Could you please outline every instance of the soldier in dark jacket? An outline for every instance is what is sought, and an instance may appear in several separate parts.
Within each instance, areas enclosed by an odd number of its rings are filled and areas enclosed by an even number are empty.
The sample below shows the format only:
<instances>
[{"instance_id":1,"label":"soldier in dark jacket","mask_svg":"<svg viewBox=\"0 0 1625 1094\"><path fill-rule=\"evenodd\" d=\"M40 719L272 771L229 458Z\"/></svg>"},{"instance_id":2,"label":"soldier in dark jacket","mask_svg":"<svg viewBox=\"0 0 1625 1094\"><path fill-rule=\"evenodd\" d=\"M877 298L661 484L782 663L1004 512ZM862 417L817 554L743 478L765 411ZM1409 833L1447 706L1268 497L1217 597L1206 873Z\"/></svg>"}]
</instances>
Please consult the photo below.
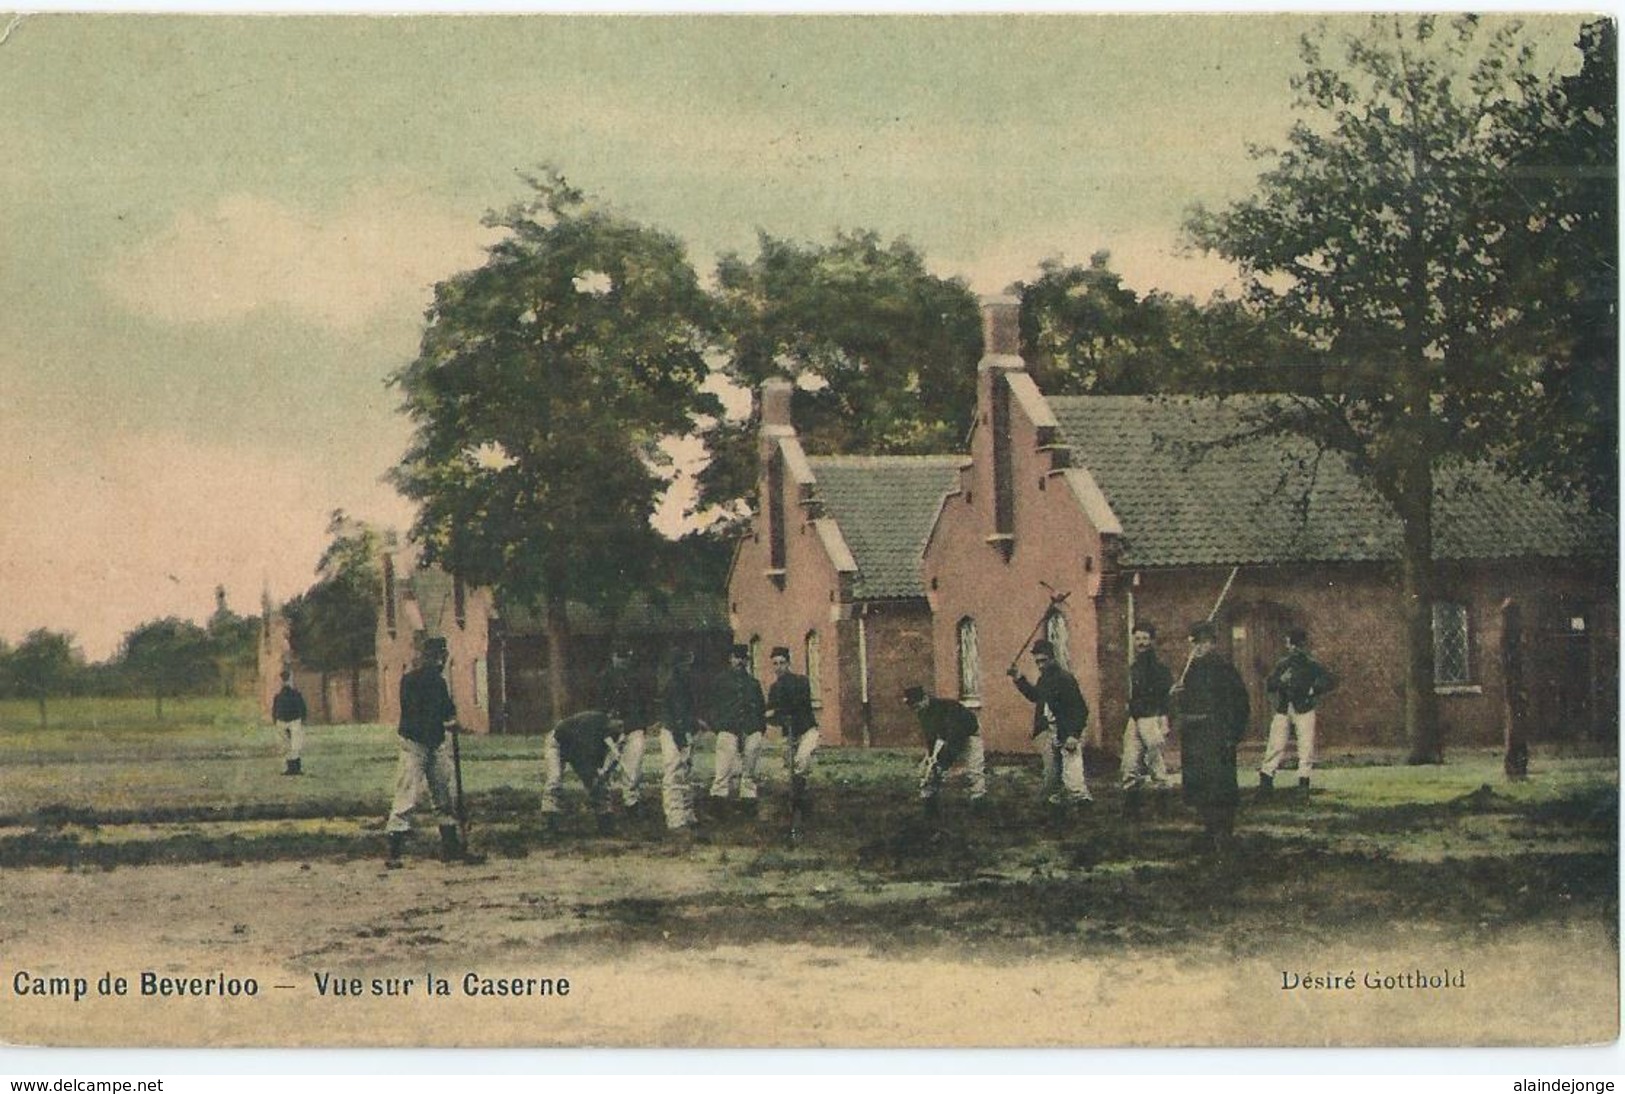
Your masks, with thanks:
<instances>
[{"instance_id":1,"label":"soldier in dark jacket","mask_svg":"<svg viewBox=\"0 0 1625 1094\"><path fill-rule=\"evenodd\" d=\"M694 739L701 727L696 712L697 699L692 650L682 649L676 653L663 698L664 714L659 733L662 761L662 804L668 830L676 831L689 828L695 821L691 797L692 758Z\"/></svg>"},{"instance_id":2,"label":"soldier in dark jacket","mask_svg":"<svg viewBox=\"0 0 1625 1094\"><path fill-rule=\"evenodd\" d=\"M575 772L587 791L589 806L597 817L600 830L607 831L610 826L611 797L624 745L625 724L605 711L587 710L561 720L545 738L543 752L544 775L541 808L550 828L556 825L565 764Z\"/></svg>"},{"instance_id":3,"label":"soldier in dark jacket","mask_svg":"<svg viewBox=\"0 0 1625 1094\"><path fill-rule=\"evenodd\" d=\"M393 804L386 826L389 847L386 867L399 868L405 841L412 827L411 817L427 800L440 832L444 861L477 861L461 842L451 795L453 772L446 730L455 723L456 711L442 671L448 656L443 638L427 638L422 645L416 666L403 675L400 686L400 749Z\"/></svg>"},{"instance_id":4,"label":"soldier in dark jacket","mask_svg":"<svg viewBox=\"0 0 1625 1094\"><path fill-rule=\"evenodd\" d=\"M622 723L626 730L621 752L620 789L625 807L635 808L641 800L642 763L646 747L646 732L652 720L653 702L652 684L637 671L631 649L624 646L617 646L612 653L610 665L601 673L598 681L599 709Z\"/></svg>"},{"instance_id":5,"label":"soldier in dark jacket","mask_svg":"<svg viewBox=\"0 0 1625 1094\"><path fill-rule=\"evenodd\" d=\"M1029 683L1013 665L1008 672L1021 694L1034 703L1032 738L1036 742L1043 760L1043 794L1051 805L1087 803L1093 801L1085 777L1082 750L1082 737L1090 713L1075 677L1055 660L1053 643L1042 639L1032 643L1031 654L1040 672L1035 683Z\"/></svg>"},{"instance_id":6,"label":"soldier in dark jacket","mask_svg":"<svg viewBox=\"0 0 1625 1094\"><path fill-rule=\"evenodd\" d=\"M284 775L297 776L302 774L302 762L301 755L304 736L304 722L308 715L306 703L302 694L293 684L291 670L284 669L281 674L282 686L273 699L271 714L282 734L285 751L285 766Z\"/></svg>"},{"instance_id":7,"label":"soldier in dark jacket","mask_svg":"<svg viewBox=\"0 0 1625 1094\"><path fill-rule=\"evenodd\" d=\"M1191 627L1192 658L1175 696L1183 767L1182 779L1184 800L1201 816L1209 848L1222 851L1229 843L1239 800L1236 766L1236 749L1247 728L1250 704L1245 685L1233 665L1216 649L1216 629L1212 623L1204 620Z\"/></svg>"},{"instance_id":8,"label":"soldier in dark jacket","mask_svg":"<svg viewBox=\"0 0 1625 1094\"><path fill-rule=\"evenodd\" d=\"M937 815L939 795L949 772L957 764L963 764L972 806L979 809L986 795L985 753L978 720L973 712L960 703L953 700L929 697L922 686L912 686L904 691L904 700L914 711L921 727L926 751L920 786L920 796L929 816Z\"/></svg>"},{"instance_id":9,"label":"soldier in dark jacket","mask_svg":"<svg viewBox=\"0 0 1625 1094\"><path fill-rule=\"evenodd\" d=\"M1273 708L1267 744L1259 771L1260 789L1273 789L1275 775L1283 763L1290 738L1296 737L1299 788L1309 788L1314 764L1317 721L1316 708L1319 699L1336 688L1336 678L1309 653L1307 631L1294 628L1286 634L1287 651L1274 667L1266 681L1266 690Z\"/></svg>"},{"instance_id":10,"label":"soldier in dark jacket","mask_svg":"<svg viewBox=\"0 0 1625 1094\"><path fill-rule=\"evenodd\" d=\"M772 650L770 658L776 677L767 694L766 722L781 728L785 736L788 766L790 770L791 841L799 840L801 826L809 805L808 789L814 756L820 741L809 679L790 670L790 650L780 645Z\"/></svg>"},{"instance_id":11,"label":"soldier in dark jacket","mask_svg":"<svg viewBox=\"0 0 1625 1094\"><path fill-rule=\"evenodd\" d=\"M1172 672L1160 659L1155 648L1156 628L1151 623L1136 623L1131 636L1135 653L1129 672L1128 718L1124 734L1121 764L1121 785L1124 792L1125 811L1132 817L1139 812L1144 787L1166 785L1168 778L1163 750L1169 731L1169 694L1173 684Z\"/></svg>"},{"instance_id":12,"label":"soldier in dark jacket","mask_svg":"<svg viewBox=\"0 0 1625 1094\"><path fill-rule=\"evenodd\" d=\"M718 677L714 685L712 725L716 732L715 773L709 794L714 798L727 798L736 794L741 800L754 801L758 794L756 772L766 727L764 695L760 683L749 671L749 647L735 644L730 652L728 669Z\"/></svg>"}]
</instances>

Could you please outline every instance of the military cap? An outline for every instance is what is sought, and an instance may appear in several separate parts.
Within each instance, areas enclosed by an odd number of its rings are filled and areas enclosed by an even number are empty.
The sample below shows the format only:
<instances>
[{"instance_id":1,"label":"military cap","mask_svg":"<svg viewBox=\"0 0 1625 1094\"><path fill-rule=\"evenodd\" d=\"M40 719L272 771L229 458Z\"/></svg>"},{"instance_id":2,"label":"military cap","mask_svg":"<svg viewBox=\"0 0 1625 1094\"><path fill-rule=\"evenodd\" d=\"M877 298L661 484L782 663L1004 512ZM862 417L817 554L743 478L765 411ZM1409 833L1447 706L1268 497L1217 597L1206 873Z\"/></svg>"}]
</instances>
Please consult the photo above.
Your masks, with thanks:
<instances>
[{"instance_id":1,"label":"military cap","mask_svg":"<svg viewBox=\"0 0 1625 1094\"><path fill-rule=\"evenodd\" d=\"M1217 639L1217 629L1211 621L1203 620L1192 624L1189 630L1189 638L1194 641L1212 641Z\"/></svg>"},{"instance_id":2,"label":"military cap","mask_svg":"<svg viewBox=\"0 0 1625 1094\"><path fill-rule=\"evenodd\" d=\"M911 706L916 705L924 701L926 697L926 693L923 687L917 685L906 688L903 692L903 697L906 703Z\"/></svg>"},{"instance_id":3,"label":"military cap","mask_svg":"<svg viewBox=\"0 0 1625 1094\"><path fill-rule=\"evenodd\" d=\"M1055 653L1053 643L1047 640L1041 639L1034 642L1031 648L1032 655L1045 655L1053 658Z\"/></svg>"},{"instance_id":4,"label":"military cap","mask_svg":"<svg viewBox=\"0 0 1625 1094\"><path fill-rule=\"evenodd\" d=\"M787 661L790 657L790 650L784 646L774 646L770 656L773 658L784 657Z\"/></svg>"}]
</instances>

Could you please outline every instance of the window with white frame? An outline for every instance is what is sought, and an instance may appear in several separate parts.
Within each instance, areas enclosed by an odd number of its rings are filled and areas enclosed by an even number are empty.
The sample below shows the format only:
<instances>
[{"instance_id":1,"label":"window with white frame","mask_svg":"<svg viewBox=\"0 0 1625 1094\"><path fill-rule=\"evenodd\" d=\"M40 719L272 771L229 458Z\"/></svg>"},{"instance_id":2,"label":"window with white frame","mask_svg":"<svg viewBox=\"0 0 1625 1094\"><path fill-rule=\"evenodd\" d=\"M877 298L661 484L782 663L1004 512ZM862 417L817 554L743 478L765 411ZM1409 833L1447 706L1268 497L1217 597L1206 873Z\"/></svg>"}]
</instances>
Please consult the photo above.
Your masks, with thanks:
<instances>
[{"instance_id":1,"label":"window with white frame","mask_svg":"<svg viewBox=\"0 0 1625 1094\"><path fill-rule=\"evenodd\" d=\"M759 680L764 678L766 671L762 661L762 640L759 634L753 634L748 641L748 661L750 673Z\"/></svg>"},{"instance_id":2,"label":"window with white frame","mask_svg":"<svg viewBox=\"0 0 1625 1094\"><path fill-rule=\"evenodd\" d=\"M814 704L820 704L821 688L821 660L819 634L815 631L811 631L806 634L804 645L806 672Z\"/></svg>"},{"instance_id":3,"label":"window with white frame","mask_svg":"<svg viewBox=\"0 0 1625 1094\"><path fill-rule=\"evenodd\" d=\"M1070 652L1069 629L1065 615L1058 610L1054 610L1045 619L1045 636L1052 645L1056 662L1070 670L1071 664Z\"/></svg>"},{"instance_id":4,"label":"window with white frame","mask_svg":"<svg viewBox=\"0 0 1625 1094\"><path fill-rule=\"evenodd\" d=\"M957 631L958 653L958 676L959 696L961 700L975 700L981 698L981 681L979 649L976 625L973 619L966 617L959 621Z\"/></svg>"},{"instance_id":5,"label":"window with white frame","mask_svg":"<svg viewBox=\"0 0 1625 1094\"><path fill-rule=\"evenodd\" d=\"M1435 683L1439 686L1456 686L1468 684L1471 680L1469 621L1465 604L1449 601L1435 601L1432 611Z\"/></svg>"}]
</instances>

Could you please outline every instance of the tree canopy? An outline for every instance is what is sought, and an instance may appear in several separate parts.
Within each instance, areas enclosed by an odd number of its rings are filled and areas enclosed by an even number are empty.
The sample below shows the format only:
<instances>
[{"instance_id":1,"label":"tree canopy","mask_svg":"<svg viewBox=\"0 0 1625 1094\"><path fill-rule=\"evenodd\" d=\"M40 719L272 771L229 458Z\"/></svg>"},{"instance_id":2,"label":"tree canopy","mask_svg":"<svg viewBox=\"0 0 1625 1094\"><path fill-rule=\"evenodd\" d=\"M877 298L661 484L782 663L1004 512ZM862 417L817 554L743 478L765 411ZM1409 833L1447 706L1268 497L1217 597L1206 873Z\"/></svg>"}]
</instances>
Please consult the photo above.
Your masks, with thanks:
<instances>
[{"instance_id":1,"label":"tree canopy","mask_svg":"<svg viewBox=\"0 0 1625 1094\"><path fill-rule=\"evenodd\" d=\"M328 529L331 541L315 567L318 579L309 589L288 601L282 610L289 623L289 644L297 660L321 673L355 669L375 659L377 617L382 594L381 556L389 541L384 533L337 510L331 514Z\"/></svg>"},{"instance_id":2,"label":"tree canopy","mask_svg":"<svg viewBox=\"0 0 1625 1094\"><path fill-rule=\"evenodd\" d=\"M4 674L11 690L20 697L36 702L41 728L48 725L48 698L64 694L78 671L83 668L83 660L74 647L72 635L41 628L28 633L15 649L5 653L3 660Z\"/></svg>"},{"instance_id":3,"label":"tree canopy","mask_svg":"<svg viewBox=\"0 0 1625 1094\"><path fill-rule=\"evenodd\" d=\"M701 388L710 373L705 354L714 328L712 307L677 239L599 206L555 173L527 180L532 198L485 220L504 233L482 266L438 283L417 358L393 376L416 433L394 476L398 489L421 505L411 533L425 556L472 584L495 586L507 597L547 608L552 643L563 642L567 599L611 605L645 575L652 556L650 519L667 482L661 440L693 432L702 419L722 416L721 400ZM562 648L554 648L555 698L563 693Z\"/></svg>"},{"instance_id":4,"label":"tree canopy","mask_svg":"<svg viewBox=\"0 0 1625 1094\"><path fill-rule=\"evenodd\" d=\"M1406 717L1413 762L1440 759L1431 641L1433 505L1437 473L1468 459L1518 463L1516 419L1541 401L1542 362L1527 351L1531 317L1527 255L1509 245L1528 213L1517 199L1515 161L1529 146L1531 131L1512 122L1529 116L1533 92L1549 81L1533 68L1533 52L1510 20L1490 32L1477 17L1374 16L1363 33L1332 40L1310 36L1301 43L1305 70L1295 80L1298 116L1282 148L1256 150L1270 165L1252 196L1219 211L1195 210L1186 226L1195 243L1237 263L1248 280L1249 302L1296 338L1327 367L1323 393L1271 403L1257 427L1299 433L1344 456L1352 469L1392 506L1405 532L1401 572L1407 619Z\"/></svg>"},{"instance_id":5,"label":"tree canopy","mask_svg":"<svg viewBox=\"0 0 1625 1094\"><path fill-rule=\"evenodd\" d=\"M125 636L120 658L123 670L132 681L137 681L154 696L156 717L163 719L163 699L196 692L207 687L215 678L216 667L214 647L206 630L194 622L168 617L141 624Z\"/></svg>"}]
</instances>

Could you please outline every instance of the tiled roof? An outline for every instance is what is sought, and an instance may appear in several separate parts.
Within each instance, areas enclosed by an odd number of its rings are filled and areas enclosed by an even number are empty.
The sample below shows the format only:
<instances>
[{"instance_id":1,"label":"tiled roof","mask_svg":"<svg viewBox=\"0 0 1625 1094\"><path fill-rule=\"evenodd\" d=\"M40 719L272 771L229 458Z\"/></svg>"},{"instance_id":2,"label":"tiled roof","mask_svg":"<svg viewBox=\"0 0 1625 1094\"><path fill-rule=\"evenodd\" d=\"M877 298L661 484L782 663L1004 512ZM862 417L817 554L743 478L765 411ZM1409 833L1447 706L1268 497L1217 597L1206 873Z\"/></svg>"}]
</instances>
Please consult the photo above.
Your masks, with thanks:
<instances>
[{"instance_id":1,"label":"tiled roof","mask_svg":"<svg viewBox=\"0 0 1625 1094\"><path fill-rule=\"evenodd\" d=\"M1204 449L1199 456L1189 447L1237 435L1246 401L1126 396L1050 397L1049 403L1071 448L1073 465L1089 469L1124 527L1124 564L1141 566L1398 559L1402 535L1397 517L1377 496L1357 480L1341 458L1329 453L1316 466L1314 447L1299 439L1272 437ZM1533 485L1511 481L1480 466L1439 473L1436 484L1435 557L1450 560L1604 556L1614 548L1612 527ZM1297 505L1312 482L1306 514Z\"/></svg>"},{"instance_id":2,"label":"tiled roof","mask_svg":"<svg viewBox=\"0 0 1625 1094\"><path fill-rule=\"evenodd\" d=\"M957 470L964 462L964 456L888 456L884 457L814 457L810 460L817 480L817 496L824 504L828 515L836 521L858 567L853 594L862 599L924 596L920 570L925 542L944 496L958 486Z\"/></svg>"}]
</instances>

